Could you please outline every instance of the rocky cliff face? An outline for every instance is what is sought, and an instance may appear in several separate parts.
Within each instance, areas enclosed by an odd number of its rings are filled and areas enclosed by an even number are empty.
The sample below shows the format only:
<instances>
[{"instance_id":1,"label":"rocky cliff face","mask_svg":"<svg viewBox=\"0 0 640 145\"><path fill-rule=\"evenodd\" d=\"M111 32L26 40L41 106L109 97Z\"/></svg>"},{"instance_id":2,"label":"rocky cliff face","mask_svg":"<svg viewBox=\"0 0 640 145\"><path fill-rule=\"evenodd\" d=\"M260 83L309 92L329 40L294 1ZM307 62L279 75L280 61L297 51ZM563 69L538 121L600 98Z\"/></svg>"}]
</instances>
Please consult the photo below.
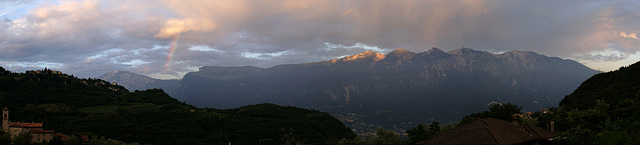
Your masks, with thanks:
<instances>
[{"instance_id":1,"label":"rocky cliff face","mask_svg":"<svg viewBox=\"0 0 640 145\"><path fill-rule=\"evenodd\" d=\"M227 108L265 102L318 109L334 113L350 113L371 114L393 122L414 121L428 122L432 119L444 121L454 121L467 114L485 110L488 104L506 102L522 105L525 110L534 111L540 108L554 107L566 95L570 93L583 81L598 72L574 61L541 55L533 52L514 51L501 54L496 54L464 48L446 52L434 47L426 52L416 53L401 49L393 51L386 55L370 51L339 59L313 63L302 64L282 65L269 68L243 67L220 67L214 66L202 67L199 71L185 74L175 95L188 103L202 107Z\"/></svg>"}]
</instances>

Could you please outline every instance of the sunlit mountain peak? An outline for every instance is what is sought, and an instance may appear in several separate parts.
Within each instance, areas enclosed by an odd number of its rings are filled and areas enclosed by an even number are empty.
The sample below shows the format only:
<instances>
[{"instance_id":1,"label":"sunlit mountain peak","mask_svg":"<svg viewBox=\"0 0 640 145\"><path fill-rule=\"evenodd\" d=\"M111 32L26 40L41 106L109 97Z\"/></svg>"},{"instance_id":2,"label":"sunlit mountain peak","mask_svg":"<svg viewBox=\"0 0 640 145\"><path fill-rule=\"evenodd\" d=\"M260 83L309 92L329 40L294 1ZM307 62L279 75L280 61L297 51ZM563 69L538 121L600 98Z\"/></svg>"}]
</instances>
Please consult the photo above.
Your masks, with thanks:
<instances>
[{"instance_id":1,"label":"sunlit mountain peak","mask_svg":"<svg viewBox=\"0 0 640 145\"><path fill-rule=\"evenodd\" d=\"M345 61L351 61L364 58L373 57L373 61L379 61L385 58L385 55L380 53L368 50L368 51L358 54L350 56L345 57L340 59L340 60Z\"/></svg>"}]
</instances>

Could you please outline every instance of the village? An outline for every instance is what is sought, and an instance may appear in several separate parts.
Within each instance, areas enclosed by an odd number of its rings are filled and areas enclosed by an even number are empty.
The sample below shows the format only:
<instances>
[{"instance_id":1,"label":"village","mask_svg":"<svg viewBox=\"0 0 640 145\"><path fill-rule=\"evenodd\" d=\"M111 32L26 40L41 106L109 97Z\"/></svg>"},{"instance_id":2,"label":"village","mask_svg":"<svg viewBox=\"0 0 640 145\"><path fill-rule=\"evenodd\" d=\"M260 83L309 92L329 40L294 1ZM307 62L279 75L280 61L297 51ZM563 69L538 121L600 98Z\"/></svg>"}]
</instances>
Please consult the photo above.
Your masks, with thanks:
<instances>
[{"instance_id":1,"label":"village","mask_svg":"<svg viewBox=\"0 0 640 145\"><path fill-rule=\"evenodd\" d=\"M0 134L9 134L12 140L22 134L27 134L31 135L31 143L37 143L50 142L55 139L63 142L67 142L71 141L74 136L67 135L62 133L57 133L53 130L43 130L43 123L39 123L15 122L11 122L9 119L9 110L6 106L2 110L3 119L2 124L3 129ZM88 142L89 140L88 136L83 135L76 139L81 142Z\"/></svg>"}]
</instances>

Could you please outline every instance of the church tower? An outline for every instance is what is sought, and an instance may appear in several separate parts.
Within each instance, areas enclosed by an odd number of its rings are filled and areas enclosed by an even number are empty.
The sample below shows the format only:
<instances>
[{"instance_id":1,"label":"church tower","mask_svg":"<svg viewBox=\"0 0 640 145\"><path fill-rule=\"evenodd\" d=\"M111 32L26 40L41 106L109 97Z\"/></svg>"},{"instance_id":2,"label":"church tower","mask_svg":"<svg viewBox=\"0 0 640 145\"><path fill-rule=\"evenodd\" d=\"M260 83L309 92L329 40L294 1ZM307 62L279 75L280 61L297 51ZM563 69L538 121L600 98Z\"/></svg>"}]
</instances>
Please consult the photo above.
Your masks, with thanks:
<instances>
[{"instance_id":1,"label":"church tower","mask_svg":"<svg viewBox=\"0 0 640 145\"><path fill-rule=\"evenodd\" d=\"M5 131L5 133L9 133L9 110L6 106L3 110L2 108L3 119L2 123L3 131Z\"/></svg>"}]
</instances>

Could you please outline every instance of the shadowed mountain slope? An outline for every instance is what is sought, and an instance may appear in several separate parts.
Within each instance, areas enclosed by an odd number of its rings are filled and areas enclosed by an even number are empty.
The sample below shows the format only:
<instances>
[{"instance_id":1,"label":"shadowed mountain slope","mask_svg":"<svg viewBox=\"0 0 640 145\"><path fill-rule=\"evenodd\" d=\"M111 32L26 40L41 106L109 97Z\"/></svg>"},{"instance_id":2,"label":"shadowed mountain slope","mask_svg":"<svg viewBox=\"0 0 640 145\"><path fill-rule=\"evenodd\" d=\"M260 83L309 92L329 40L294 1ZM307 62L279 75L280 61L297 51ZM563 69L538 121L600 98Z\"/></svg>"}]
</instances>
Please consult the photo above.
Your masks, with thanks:
<instances>
[{"instance_id":1,"label":"shadowed mountain slope","mask_svg":"<svg viewBox=\"0 0 640 145\"><path fill-rule=\"evenodd\" d=\"M175 93L175 97L197 106L229 108L249 104L266 102L278 104L312 108L330 112L347 123L352 122L363 122L380 126L413 122L428 122L432 120L453 121L460 119L463 115L486 109L487 105L494 103L509 102L523 106L524 110L532 111L555 106L566 95L572 92L580 83L598 72L572 60L544 56L533 52L515 51L497 54L465 48L446 52L437 48L432 48L426 52L416 53L401 49L393 51L386 55L371 51L332 60L312 63L281 65L268 68L260 68L248 66L238 67L206 66L197 71L186 74L180 82L180 86Z\"/></svg>"}]
</instances>

